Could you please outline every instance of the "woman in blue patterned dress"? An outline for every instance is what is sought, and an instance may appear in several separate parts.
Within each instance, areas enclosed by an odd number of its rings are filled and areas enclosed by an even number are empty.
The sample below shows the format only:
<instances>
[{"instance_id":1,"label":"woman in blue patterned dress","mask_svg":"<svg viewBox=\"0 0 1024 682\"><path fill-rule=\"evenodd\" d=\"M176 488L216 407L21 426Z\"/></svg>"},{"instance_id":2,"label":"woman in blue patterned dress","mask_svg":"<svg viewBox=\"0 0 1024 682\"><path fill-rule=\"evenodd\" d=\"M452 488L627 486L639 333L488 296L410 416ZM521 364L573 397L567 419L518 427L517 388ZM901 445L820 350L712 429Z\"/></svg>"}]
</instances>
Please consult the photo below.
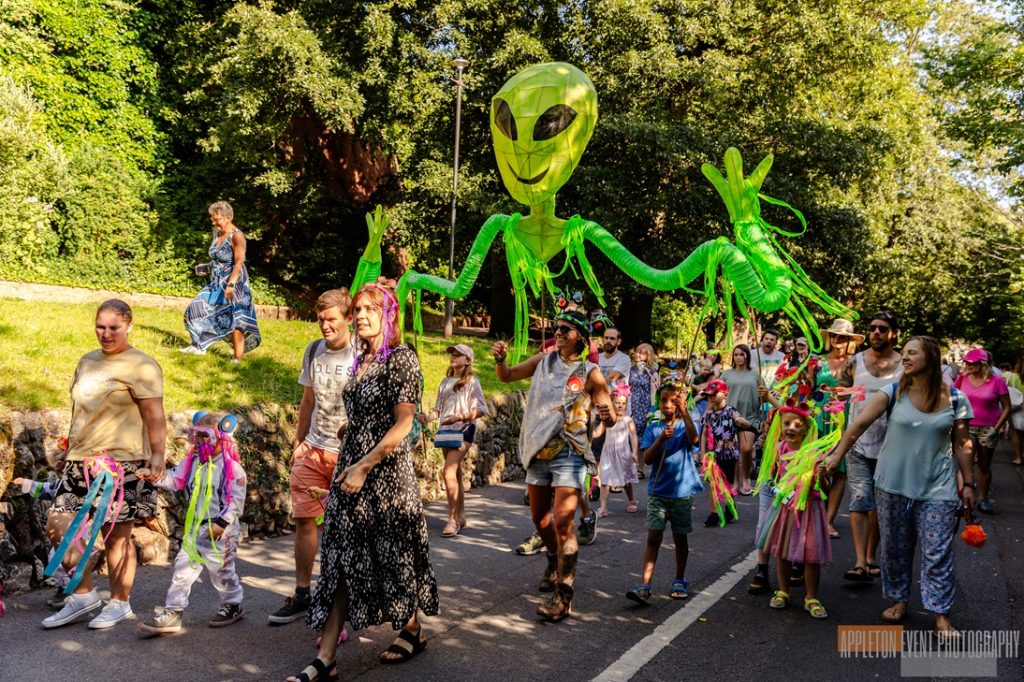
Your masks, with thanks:
<instances>
[{"instance_id":1,"label":"woman in blue patterned dress","mask_svg":"<svg viewBox=\"0 0 1024 682\"><path fill-rule=\"evenodd\" d=\"M651 406L655 404L654 396L656 396L659 386L659 378L657 366L657 358L652 345L645 343L641 343L633 350L633 363L627 380L631 390L629 408L631 417L636 428L636 432L642 436L646 428L651 411ZM644 478L644 466L641 461L638 465L638 478Z\"/></svg>"},{"instance_id":2,"label":"woman in blue patterned dress","mask_svg":"<svg viewBox=\"0 0 1024 682\"><path fill-rule=\"evenodd\" d=\"M185 325L193 342L180 352L191 354L205 354L207 348L219 340L229 338L233 351L232 362L239 363L243 354L256 348L261 342L245 261L246 239L233 222L233 209L227 201L217 201L208 208L215 234L208 251L212 261L196 267L197 274L208 274L209 282L190 303L184 314Z\"/></svg>"}]
</instances>

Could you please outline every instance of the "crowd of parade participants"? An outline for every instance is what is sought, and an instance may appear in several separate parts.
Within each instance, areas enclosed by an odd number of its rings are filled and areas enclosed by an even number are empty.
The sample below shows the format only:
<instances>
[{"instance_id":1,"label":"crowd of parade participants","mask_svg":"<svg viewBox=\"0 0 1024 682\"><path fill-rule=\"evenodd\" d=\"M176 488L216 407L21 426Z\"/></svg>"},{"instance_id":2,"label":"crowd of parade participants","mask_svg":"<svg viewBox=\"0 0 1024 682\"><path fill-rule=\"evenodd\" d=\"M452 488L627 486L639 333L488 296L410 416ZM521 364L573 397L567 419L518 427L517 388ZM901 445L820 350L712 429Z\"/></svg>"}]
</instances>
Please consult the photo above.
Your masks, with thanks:
<instances>
[{"instance_id":1,"label":"crowd of parade participants","mask_svg":"<svg viewBox=\"0 0 1024 682\"><path fill-rule=\"evenodd\" d=\"M321 336L307 345L297 372L303 391L290 469L295 565L294 593L266 620L276 626L302 619L319 634L317 657L289 681L334 677L336 648L353 631L389 622L398 634L379 659L387 664L407 662L426 647L419 617L438 613L438 596L412 451L427 433L443 454L448 516L440 538L455 537L468 526L461 465L487 407L478 374L493 371L500 382L530 381L517 452L524 470L534 531L515 552L547 555L536 589L548 596L536 612L543 621L558 622L571 613L582 547L595 541L601 519L613 513L645 515L646 536L636 585L624 585L624 597L643 608L659 593L684 601L692 590L686 576L693 510L706 504L705 533L723 533L738 520L734 496L757 495L758 513L750 540L759 555L747 591L781 610L795 602L816 620L830 615L819 597L822 564L832 562L832 542L843 541L833 522L846 495L855 560L841 578L852 583L881 582L886 623L907 618L915 556L920 558L920 594L941 638L960 636L950 619L955 594L954 541L961 517L997 512L991 496L993 451L1004 434L1012 440L1015 464L1021 464L1021 359L1000 369L982 347L955 358L928 336L901 337L898 315L884 309L855 322L837 318L820 331L824 351L816 356L808 338L785 339L774 329L761 332L755 343L662 363L647 342L622 352L622 334L605 314L567 305L552 317L553 344L513 365L508 344L499 340L482 364L467 344L449 346L450 366L429 411L424 411L423 380L416 351L400 337L396 296L387 284L373 282L351 294L343 289L324 292L315 305ZM72 425L47 481L16 479L13 491L50 501L46 527L54 549L47 571L59 585L42 626L54 629L89 617L88 628L103 629L136 617L129 600L137 562L130 537L135 522L156 514L156 488L178 491L188 514L165 601L137 623L148 636L181 631L191 587L205 569L221 603L204 607L210 627L226 627L243 617L243 589L234 563L246 495L246 476L234 439L233 415L197 413L188 436L189 454L174 467L167 466L162 372L155 360L131 345L132 310L118 299L101 304L94 323L99 348L83 355L72 378ZM258 332L204 328L197 308L189 318L196 354L216 336L230 340L236 359ZM652 581L666 529L671 529L675 569L670 585ZM110 598L105 603L94 588L92 570L100 554L107 563ZM240 274L224 248L224 281ZM220 229L221 246L234 238L229 218ZM635 492L646 478L646 510ZM312 578L317 552L321 569L314 587Z\"/></svg>"}]
</instances>

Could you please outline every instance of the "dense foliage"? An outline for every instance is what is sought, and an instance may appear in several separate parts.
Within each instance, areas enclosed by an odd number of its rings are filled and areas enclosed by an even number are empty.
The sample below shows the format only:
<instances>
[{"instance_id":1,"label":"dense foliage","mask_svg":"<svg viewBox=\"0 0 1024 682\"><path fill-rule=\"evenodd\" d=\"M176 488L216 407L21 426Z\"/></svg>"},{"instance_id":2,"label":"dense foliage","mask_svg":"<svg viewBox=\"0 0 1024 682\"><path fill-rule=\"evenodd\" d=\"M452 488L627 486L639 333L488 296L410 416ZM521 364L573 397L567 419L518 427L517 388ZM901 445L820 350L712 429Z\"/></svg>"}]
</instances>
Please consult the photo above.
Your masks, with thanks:
<instances>
[{"instance_id":1,"label":"dense foliage","mask_svg":"<svg viewBox=\"0 0 1024 682\"><path fill-rule=\"evenodd\" d=\"M599 91L600 121L581 165L559 197L559 215L596 219L654 266L671 266L703 240L731 232L724 207L698 169L703 162L719 162L726 146L738 146L749 164L772 152L776 162L763 191L801 208L812 226L805 237L785 243L818 282L865 313L884 304L899 311L913 331L985 341L1007 353L1023 351L1024 237L1012 192L1020 193L1022 60L1020 7L1003 3L902 1L598 0L539 4L488 0L389 0L360 3L314 0L248 2L184 0L0 0L0 276L105 283L121 280L136 287L181 292L195 286L187 265L202 255L209 234L204 208L215 199L228 199L249 239L253 273L301 295L348 281L365 238L362 214L375 203L385 203L392 217L384 271L397 276L406 266L442 274L447 268L455 55L470 59L463 110L456 268L488 214L518 210L495 174L488 129L489 96L514 72L536 61L571 60L591 76ZM641 338L675 339L654 301L595 253L593 260L630 342ZM499 245L466 307L488 305L497 331L506 328L509 292ZM770 207L768 221L792 227L792 218ZM256 295L275 299L266 285Z\"/></svg>"}]
</instances>

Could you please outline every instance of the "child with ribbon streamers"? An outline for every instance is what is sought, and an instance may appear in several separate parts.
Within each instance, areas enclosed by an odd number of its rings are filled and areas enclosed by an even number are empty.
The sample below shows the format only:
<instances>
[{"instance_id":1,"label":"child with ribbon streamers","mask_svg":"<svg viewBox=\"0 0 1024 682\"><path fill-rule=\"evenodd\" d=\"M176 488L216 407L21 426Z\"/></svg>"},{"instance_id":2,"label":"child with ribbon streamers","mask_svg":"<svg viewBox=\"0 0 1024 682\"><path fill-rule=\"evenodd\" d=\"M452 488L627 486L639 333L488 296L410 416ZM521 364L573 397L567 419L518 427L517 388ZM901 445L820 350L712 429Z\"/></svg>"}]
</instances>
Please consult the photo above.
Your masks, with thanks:
<instances>
[{"instance_id":1,"label":"child with ribbon streamers","mask_svg":"<svg viewBox=\"0 0 1024 682\"><path fill-rule=\"evenodd\" d=\"M794 562L803 565L805 591L804 608L815 619L827 619L827 612L817 596L821 564L831 561L831 546L827 530L827 519L823 500L828 486L822 480L824 457L838 441L840 429L821 439L817 438L817 430L808 405L791 399L778 409L768 432L758 487L765 490L774 470L776 484L771 489L775 496L768 517L758 520L761 531L757 547L777 558L777 577L780 585L771 598L770 607L777 609L787 608L791 599L788 590Z\"/></svg>"},{"instance_id":2,"label":"child with ribbon streamers","mask_svg":"<svg viewBox=\"0 0 1024 682\"><path fill-rule=\"evenodd\" d=\"M723 380L715 379L706 384L701 394L707 397L708 405L701 419L701 473L708 488L709 504L711 511L704 523L705 527L723 526L738 520L733 497L736 491L732 487L735 482L736 466L739 456L738 434L740 427L753 428L750 422L741 416L737 409L727 404L729 388Z\"/></svg>"},{"instance_id":3,"label":"child with ribbon streamers","mask_svg":"<svg viewBox=\"0 0 1024 682\"><path fill-rule=\"evenodd\" d=\"M602 422L598 422L593 431L594 439L605 434L605 442L599 466L601 504L597 515L602 518L608 515L607 505L610 488L614 486L624 488L628 501L626 512L633 513L637 512L637 504L634 498L633 484L639 482L637 474L638 438L635 424L629 416L630 385L621 382L611 393L613 406L618 416L616 424L607 429Z\"/></svg>"},{"instance_id":4,"label":"child with ribbon streamers","mask_svg":"<svg viewBox=\"0 0 1024 682\"><path fill-rule=\"evenodd\" d=\"M34 499L42 501L52 501L56 496L60 486L59 479L42 481L18 477L13 479L12 483L22 495L31 495ZM52 577L56 586L56 592L46 603L53 610L59 610L63 607L67 594L66 588L71 578L62 565L58 565ZM51 547L48 559L52 560L56 549ZM66 450L66 442L61 451Z\"/></svg>"},{"instance_id":5,"label":"child with ribbon streamers","mask_svg":"<svg viewBox=\"0 0 1024 682\"><path fill-rule=\"evenodd\" d=\"M699 419L699 412L687 408L687 390L679 372L666 376L659 393L660 418L655 418L646 428L641 444L645 463L651 466L651 476L648 484L647 537L642 560L642 582L625 594L626 598L640 605L649 605L651 600L650 585L666 525L671 523L675 552L676 565L670 595L674 599L686 599L689 595L685 572L689 552L687 535L692 531L692 498L703 489L693 458L699 434L693 420Z\"/></svg>"},{"instance_id":6,"label":"child with ribbon streamers","mask_svg":"<svg viewBox=\"0 0 1024 682\"><path fill-rule=\"evenodd\" d=\"M233 415L217 416L197 411L189 434L190 450L186 458L154 483L158 487L184 493L187 511L181 547L175 559L172 581L164 604L149 621L139 624L140 629L151 634L169 634L181 630L182 613L187 606L191 587L206 565L212 584L219 594L222 604L208 624L212 627L226 626L239 620L244 613L241 604L243 592L234 563L240 529L239 519L243 510L246 494L246 479L232 435L238 423Z\"/></svg>"}]
</instances>

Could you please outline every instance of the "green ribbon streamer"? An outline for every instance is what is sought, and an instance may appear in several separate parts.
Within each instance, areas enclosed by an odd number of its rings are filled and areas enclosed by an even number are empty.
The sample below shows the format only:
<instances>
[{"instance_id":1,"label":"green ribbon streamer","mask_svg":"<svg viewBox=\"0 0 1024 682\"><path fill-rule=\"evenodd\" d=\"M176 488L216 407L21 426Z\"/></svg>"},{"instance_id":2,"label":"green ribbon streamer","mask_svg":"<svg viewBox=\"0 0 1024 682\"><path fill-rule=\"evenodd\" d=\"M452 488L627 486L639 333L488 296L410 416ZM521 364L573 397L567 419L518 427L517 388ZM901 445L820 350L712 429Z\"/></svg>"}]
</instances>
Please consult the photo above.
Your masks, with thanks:
<instances>
[{"instance_id":1,"label":"green ribbon streamer","mask_svg":"<svg viewBox=\"0 0 1024 682\"><path fill-rule=\"evenodd\" d=\"M207 524L208 531L212 531L213 522L210 518L210 508L214 491L213 481L216 467L213 461L200 464L193 481L190 501L185 520L185 529L182 542L182 548L188 556L191 563L203 564L206 562L197 548L198 536L204 520ZM210 537L216 556L220 559L219 548L211 533Z\"/></svg>"}]
</instances>

